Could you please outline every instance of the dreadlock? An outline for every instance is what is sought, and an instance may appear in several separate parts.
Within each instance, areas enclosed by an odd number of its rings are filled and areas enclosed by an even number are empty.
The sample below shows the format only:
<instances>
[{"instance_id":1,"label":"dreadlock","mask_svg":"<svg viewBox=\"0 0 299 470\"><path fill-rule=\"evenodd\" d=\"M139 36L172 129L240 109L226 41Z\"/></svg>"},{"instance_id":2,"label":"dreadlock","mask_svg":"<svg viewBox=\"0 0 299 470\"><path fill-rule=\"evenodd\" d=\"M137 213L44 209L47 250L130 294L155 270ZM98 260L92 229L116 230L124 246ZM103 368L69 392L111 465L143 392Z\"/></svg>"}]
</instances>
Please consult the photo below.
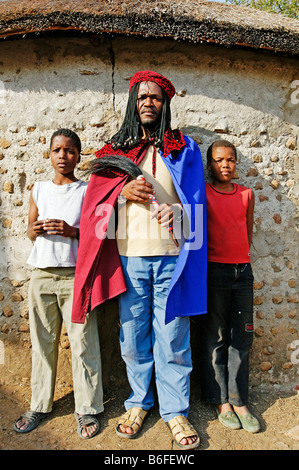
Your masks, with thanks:
<instances>
[{"instance_id":1,"label":"dreadlock","mask_svg":"<svg viewBox=\"0 0 299 470\"><path fill-rule=\"evenodd\" d=\"M128 150L138 145L140 138L139 132L140 130L140 120L137 111L137 96L140 83L136 83L132 88L129 96L124 120L118 132L111 138L110 143L112 143L112 148L119 149ZM165 91L162 88L163 98L163 103L161 117L157 124L155 129L150 138L155 138L155 146L163 150L164 142L164 135L167 130L170 129L171 115L169 98Z\"/></svg>"}]
</instances>

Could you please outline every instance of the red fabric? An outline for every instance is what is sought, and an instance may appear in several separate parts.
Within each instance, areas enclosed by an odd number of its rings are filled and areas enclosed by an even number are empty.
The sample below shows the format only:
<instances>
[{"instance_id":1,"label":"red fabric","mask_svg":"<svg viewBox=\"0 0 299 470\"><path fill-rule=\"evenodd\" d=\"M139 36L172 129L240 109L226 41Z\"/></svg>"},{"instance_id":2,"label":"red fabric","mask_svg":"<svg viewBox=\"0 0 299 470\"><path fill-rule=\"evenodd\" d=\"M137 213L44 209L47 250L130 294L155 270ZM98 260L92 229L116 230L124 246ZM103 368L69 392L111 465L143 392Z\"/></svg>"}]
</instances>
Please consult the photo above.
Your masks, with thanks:
<instances>
[{"instance_id":1,"label":"red fabric","mask_svg":"<svg viewBox=\"0 0 299 470\"><path fill-rule=\"evenodd\" d=\"M95 174L91 176L84 201L81 214L79 246L75 277L73 308L72 313L72 323L84 323L86 314L107 300L117 296L126 290L125 283L121 267L113 225L108 231L112 238L101 238L101 234L106 233L109 219L112 215L123 186L127 180L127 176L115 174L112 178ZM109 143L96 153L96 157L115 154L125 156L139 164L145 155L148 147L151 143L143 140L138 146L127 152L113 149ZM183 136L178 130L176 134L179 141L174 140L168 131L165 135L165 146L167 155L173 150L179 150L186 144Z\"/></svg>"},{"instance_id":2,"label":"red fabric","mask_svg":"<svg viewBox=\"0 0 299 470\"><path fill-rule=\"evenodd\" d=\"M137 83L151 81L157 83L167 94L169 98L169 100L171 100L175 93L175 89L172 83L165 77L158 73L152 71L144 70L146 71L141 71L134 74L130 81L129 86L129 92L130 92L133 86Z\"/></svg>"},{"instance_id":3,"label":"red fabric","mask_svg":"<svg viewBox=\"0 0 299 470\"><path fill-rule=\"evenodd\" d=\"M248 206L252 196L252 189L235 184L233 192L221 192L217 190L210 184L206 184L207 206L207 222L208 244L208 261L222 263L250 263L250 258L247 228L247 214Z\"/></svg>"},{"instance_id":4,"label":"red fabric","mask_svg":"<svg viewBox=\"0 0 299 470\"><path fill-rule=\"evenodd\" d=\"M128 151L123 151L119 149L116 150L112 148L112 143L106 145L101 149L95 153L96 157L99 158L105 155L111 155L115 154L127 157L134 161L134 160L140 152L143 146L147 147L150 144L154 144L154 137L148 141L141 139L138 145ZM163 156L166 157L174 151L179 151L186 145L183 134L178 130L172 130L168 129L165 133L164 138L164 149Z\"/></svg>"}]
</instances>

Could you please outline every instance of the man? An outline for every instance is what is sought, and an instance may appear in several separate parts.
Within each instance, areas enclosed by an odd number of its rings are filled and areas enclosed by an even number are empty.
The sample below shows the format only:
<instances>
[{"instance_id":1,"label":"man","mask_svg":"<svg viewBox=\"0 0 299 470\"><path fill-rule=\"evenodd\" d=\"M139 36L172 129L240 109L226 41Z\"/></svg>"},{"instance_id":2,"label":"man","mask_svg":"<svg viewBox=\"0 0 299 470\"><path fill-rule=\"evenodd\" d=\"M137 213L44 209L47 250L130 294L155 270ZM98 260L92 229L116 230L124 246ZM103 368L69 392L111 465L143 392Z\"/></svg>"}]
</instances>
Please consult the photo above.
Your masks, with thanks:
<instances>
[{"instance_id":1,"label":"man","mask_svg":"<svg viewBox=\"0 0 299 470\"><path fill-rule=\"evenodd\" d=\"M171 429L174 440L180 448L189 449L199 446L199 437L188 421L190 386L190 375L192 368L190 344L189 315L206 313L206 223L204 175L200 152L195 142L170 126L170 101L176 92L170 80L155 72L143 71L135 74L130 81L128 102L125 117L121 128L103 148L95 154L98 158L108 155L120 155L128 158L137 164L142 171L144 180L129 179L127 175L101 176L95 174L91 176L85 200L81 222L79 251L75 282L75 294L73 310L73 322L83 322L86 312L108 299L119 294L119 310L121 325L120 338L121 352L127 368L127 373L132 392L125 404L126 412L117 425L116 432L120 437L133 438L140 431L144 418L154 403L153 382L154 373L161 416ZM118 223L117 241L113 238L107 225L112 219L119 195L122 200ZM175 230L182 215L188 220L189 234L184 230ZM154 197L158 200L159 208L153 211L151 203ZM99 235L100 231L111 234L105 237Z\"/></svg>"}]
</instances>

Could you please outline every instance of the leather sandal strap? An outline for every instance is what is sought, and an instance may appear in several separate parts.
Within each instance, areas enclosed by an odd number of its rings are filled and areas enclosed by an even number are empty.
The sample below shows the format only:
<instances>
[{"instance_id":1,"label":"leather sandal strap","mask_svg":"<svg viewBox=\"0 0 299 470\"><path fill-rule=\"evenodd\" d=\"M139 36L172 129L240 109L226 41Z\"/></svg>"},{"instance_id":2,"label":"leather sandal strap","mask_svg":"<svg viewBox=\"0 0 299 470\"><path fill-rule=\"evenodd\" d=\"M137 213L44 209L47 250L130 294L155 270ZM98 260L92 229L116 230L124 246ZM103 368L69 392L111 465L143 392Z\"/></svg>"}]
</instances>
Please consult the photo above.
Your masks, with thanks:
<instances>
[{"instance_id":1,"label":"leather sandal strap","mask_svg":"<svg viewBox=\"0 0 299 470\"><path fill-rule=\"evenodd\" d=\"M118 421L118 426L123 424L132 428L134 432L134 433L140 428L147 413L147 411L146 411L141 408L137 407L133 407L126 412L122 416Z\"/></svg>"},{"instance_id":2,"label":"leather sandal strap","mask_svg":"<svg viewBox=\"0 0 299 470\"><path fill-rule=\"evenodd\" d=\"M197 433L193 426L191 425L185 416L181 415L175 417L168 422L168 424L170 428L174 439L179 443L182 439L187 438L193 436L197 436Z\"/></svg>"}]
</instances>

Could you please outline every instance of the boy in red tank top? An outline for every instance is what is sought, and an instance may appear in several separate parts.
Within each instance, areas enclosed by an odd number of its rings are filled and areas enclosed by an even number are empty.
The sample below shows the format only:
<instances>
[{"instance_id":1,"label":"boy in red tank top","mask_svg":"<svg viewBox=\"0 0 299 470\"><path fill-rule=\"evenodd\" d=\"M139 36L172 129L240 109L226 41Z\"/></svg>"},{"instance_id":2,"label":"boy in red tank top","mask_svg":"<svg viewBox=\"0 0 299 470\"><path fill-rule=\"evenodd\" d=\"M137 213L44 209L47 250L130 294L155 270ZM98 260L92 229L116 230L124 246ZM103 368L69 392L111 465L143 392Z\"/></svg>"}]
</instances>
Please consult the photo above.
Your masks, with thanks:
<instances>
[{"instance_id":1,"label":"boy in red tank top","mask_svg":"<svg viewBox=\"0 0 299 470\"><path fill-rule=\"evenodd\" d=\"M229 142L222 139L213 143L207 151L207 167L212 177L212 183L206 184L207 202L208 256L208 314L202 317L202 382L203 394L206 401L215 405L220 422L231 429L243 428L250 432L258 432L260 428L258 420L248 411L249 354L253 339L253 277L250 261L250 248L253 230L254 195L251 189L232 183L236 165L236 148Z\"/></svg>"}]
</instances>

